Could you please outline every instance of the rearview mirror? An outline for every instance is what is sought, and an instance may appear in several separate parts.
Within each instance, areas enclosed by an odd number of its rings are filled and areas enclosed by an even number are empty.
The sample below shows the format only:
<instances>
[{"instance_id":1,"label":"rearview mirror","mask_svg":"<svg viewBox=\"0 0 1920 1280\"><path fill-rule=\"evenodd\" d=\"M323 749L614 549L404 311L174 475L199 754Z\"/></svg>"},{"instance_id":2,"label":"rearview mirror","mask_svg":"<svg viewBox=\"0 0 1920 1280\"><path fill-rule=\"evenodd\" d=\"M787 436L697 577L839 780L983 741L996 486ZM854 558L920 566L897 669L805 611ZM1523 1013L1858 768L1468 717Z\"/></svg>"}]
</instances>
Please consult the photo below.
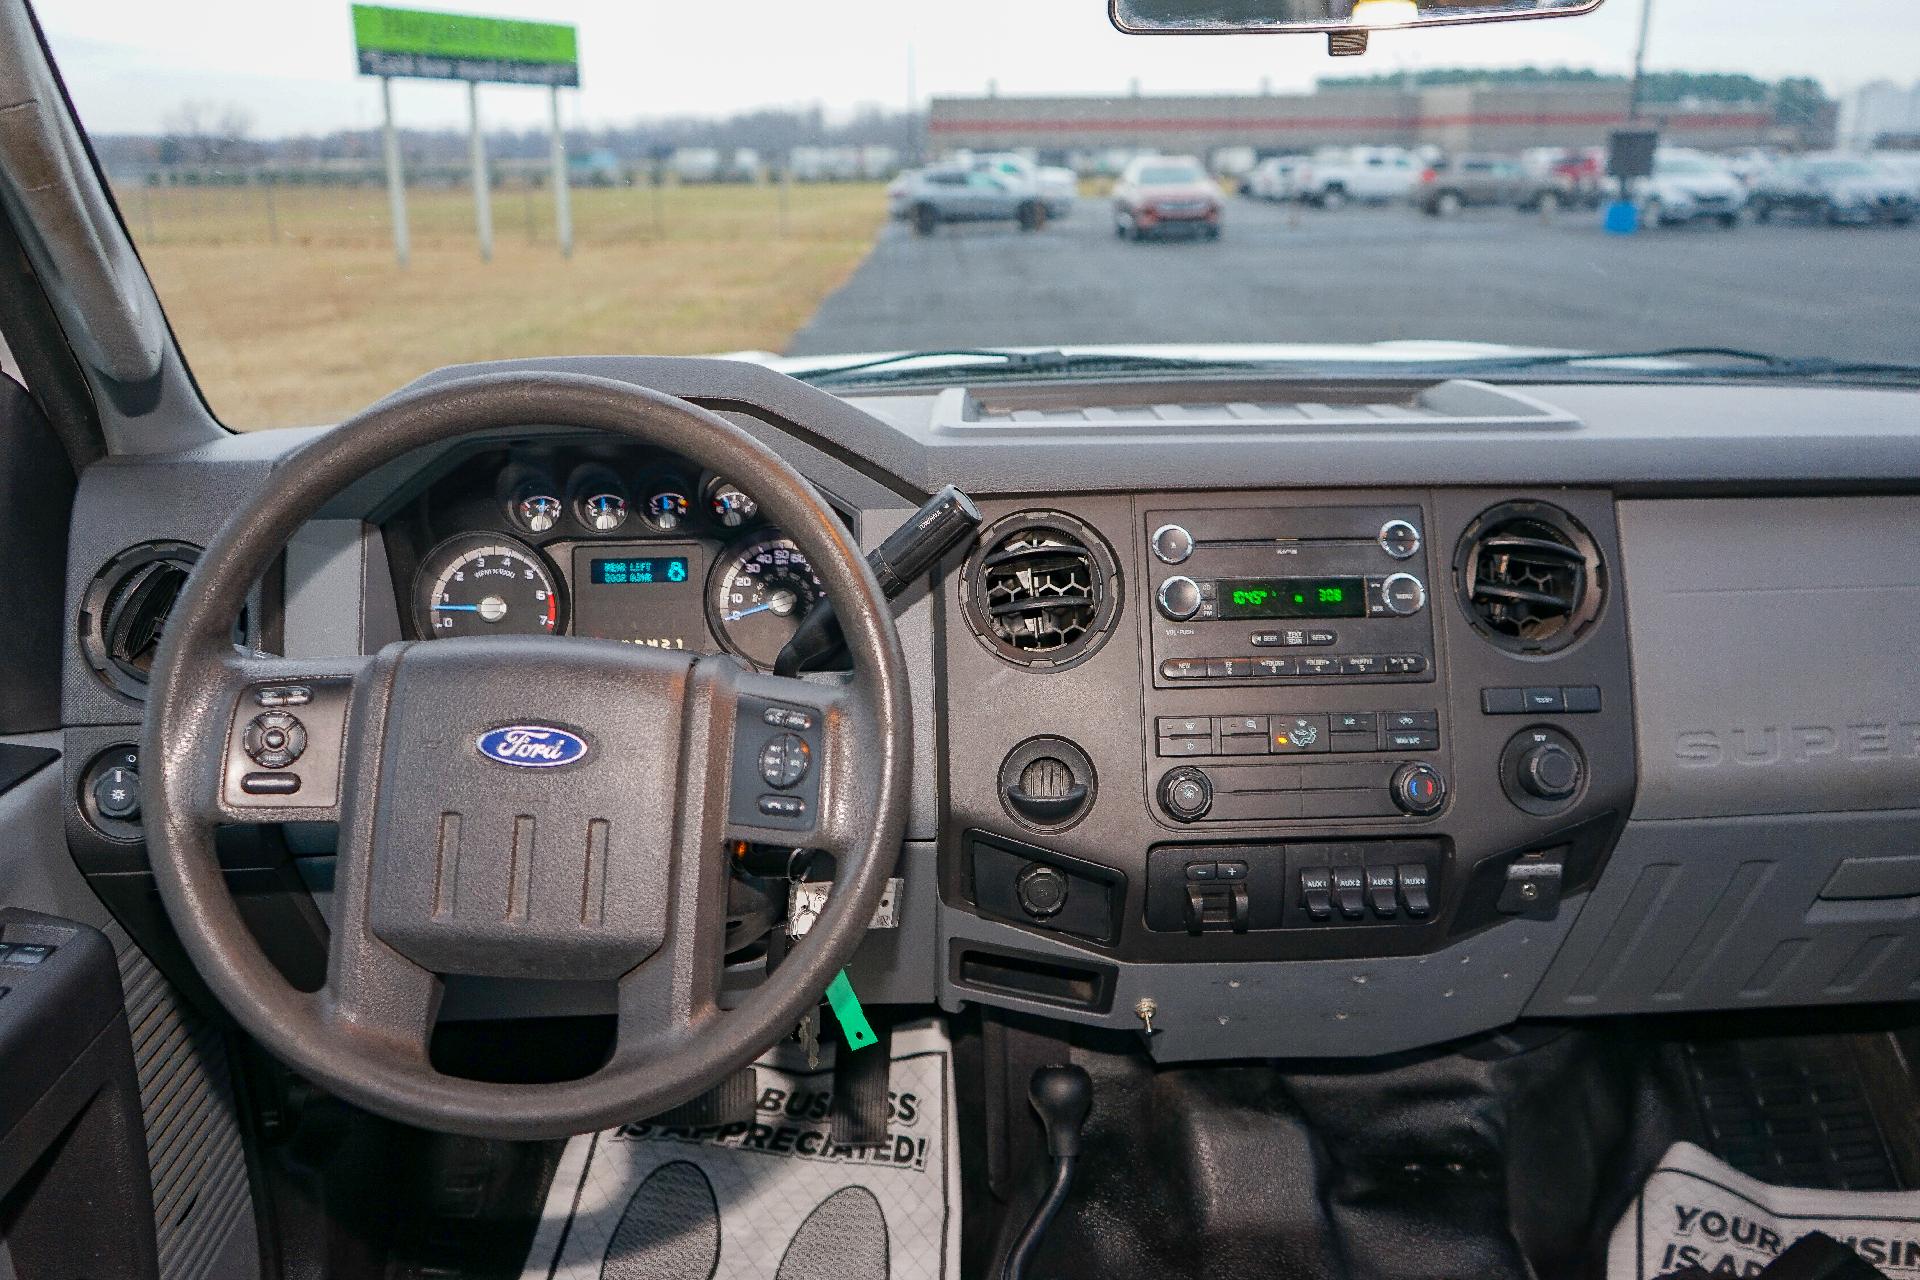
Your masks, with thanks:
<instances>
[{"instance_id":1,"label":"rearview mirror","mask_svg":"<svg viewBox=\"0 0 1920 1280\"><path fill-rule=\"evenodd\" d=\"M1597 9L1602 0L1110 0L1110 18L1120 31L1132 34L1215 34L1249 32L1321 32L1352 36L1363 50L1366 32L1374 29L1456 25L1522 19L1574 16ZM1345 52L1336 38L1334 52Z\"/></svg>"}]
</instances>

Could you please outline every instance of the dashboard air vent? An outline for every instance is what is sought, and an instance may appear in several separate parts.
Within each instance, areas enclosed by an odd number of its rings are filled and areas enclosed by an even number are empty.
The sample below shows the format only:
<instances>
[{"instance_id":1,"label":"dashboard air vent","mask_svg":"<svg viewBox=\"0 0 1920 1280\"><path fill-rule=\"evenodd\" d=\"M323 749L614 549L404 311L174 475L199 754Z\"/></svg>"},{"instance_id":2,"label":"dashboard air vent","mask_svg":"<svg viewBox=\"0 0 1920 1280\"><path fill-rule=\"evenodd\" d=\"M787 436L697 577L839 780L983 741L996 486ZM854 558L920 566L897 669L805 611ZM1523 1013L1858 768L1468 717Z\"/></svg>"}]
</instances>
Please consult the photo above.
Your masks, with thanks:
<instances>
[{"instance_id":1,"label":"dashboard air vent","mask_svg":"<svg viewBox=\"0 0 1920 1280\"><path fill-rule=\"evenodd\" d=\"M105 565L90 584L83 605L80 620L82 647L91 665L106 683L128 697L143 698L163 629L200 553L200 548L182 542L159 542L133 547Z\"/></svg>"},{"instance_id":2,"label":"dashboard air vent","mask_svg":"<svg viewBox=\"0 0 1920 1280\"><path fill-rule=\"evenodd\" d=\"M1599 613L1605 590L1604 567L1593 539L1568 513L1545 503L1516 501L1499 505L1480 515L1464 533L1453 567L1463 606L1477 629L1497 646L1515 653L1542 654L1563 649L1579 638Z\"/></svg>"},{"instance_id":3,"label":"dashboard air vent","mask_svg":"<svg viewBox=\"0 0 1920 1280\"><path fill-rule=\"evenodd\" d=\"M967 617L977 638L999 657L1027 668L1061 670L1093 654L1111 631L1120 603L1120 577L1112 554L1103 539L1084 523L1057 512L1029 512L1003 518L985 531L963 574L962 588Z\"/></svg>"}]
</instances>

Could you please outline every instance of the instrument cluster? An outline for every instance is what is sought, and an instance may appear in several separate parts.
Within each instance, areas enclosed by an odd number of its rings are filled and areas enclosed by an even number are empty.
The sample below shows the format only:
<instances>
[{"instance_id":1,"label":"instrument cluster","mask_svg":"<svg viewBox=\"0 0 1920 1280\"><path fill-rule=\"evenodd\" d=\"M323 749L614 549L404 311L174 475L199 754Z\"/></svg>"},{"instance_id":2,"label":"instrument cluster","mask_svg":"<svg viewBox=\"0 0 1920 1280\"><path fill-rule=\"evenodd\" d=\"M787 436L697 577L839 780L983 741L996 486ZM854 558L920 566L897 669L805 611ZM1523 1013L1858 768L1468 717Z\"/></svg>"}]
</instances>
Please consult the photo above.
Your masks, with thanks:
<instances>
[{"instance_id":1,"label":"instrument cluster","mask_svg":"<svg viewBox=\"0 0 1920 1280\"><path fill-rule=\"evenodd\" d=\"M669 648L732 652L757 668L768 669L823 590L803 551L763 518L749 488L677 458L599 445L521 445L475 454L436 479L382 525L411 636L421 639L519 634L574 634Z\"/></svg>"}]
</instances>

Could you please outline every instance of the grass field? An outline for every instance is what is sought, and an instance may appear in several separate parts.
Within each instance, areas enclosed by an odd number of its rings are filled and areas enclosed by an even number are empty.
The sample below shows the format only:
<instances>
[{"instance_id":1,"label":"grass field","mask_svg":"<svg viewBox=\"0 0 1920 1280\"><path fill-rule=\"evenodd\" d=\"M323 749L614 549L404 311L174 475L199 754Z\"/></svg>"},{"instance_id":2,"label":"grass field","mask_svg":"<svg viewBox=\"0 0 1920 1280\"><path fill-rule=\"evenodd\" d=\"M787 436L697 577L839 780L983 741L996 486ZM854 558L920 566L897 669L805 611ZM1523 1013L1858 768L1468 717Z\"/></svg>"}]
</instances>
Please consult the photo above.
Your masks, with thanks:
<instances>
[{"instance_id":1,"label":"grass field","mask_svg":"<svg viewBox=\"0 0 1920 1280\"><path fill-rule=\"evenodd\" d=\"M385 188L131 188L118 191L122 210L196 378L216 413L230 426L249 428L337 421L429 369L462 361L547 354L690 353L756 348L778 351L821 301L854 271L885 219L884 191L877 183L586 189L573 192L576 252L566 261L556 251L550 193L516 188L494 194L495 253L491 263L479 262L468 189L410 190L411 266L402 271L394 261Z\"/></svg>"}]
</instances>

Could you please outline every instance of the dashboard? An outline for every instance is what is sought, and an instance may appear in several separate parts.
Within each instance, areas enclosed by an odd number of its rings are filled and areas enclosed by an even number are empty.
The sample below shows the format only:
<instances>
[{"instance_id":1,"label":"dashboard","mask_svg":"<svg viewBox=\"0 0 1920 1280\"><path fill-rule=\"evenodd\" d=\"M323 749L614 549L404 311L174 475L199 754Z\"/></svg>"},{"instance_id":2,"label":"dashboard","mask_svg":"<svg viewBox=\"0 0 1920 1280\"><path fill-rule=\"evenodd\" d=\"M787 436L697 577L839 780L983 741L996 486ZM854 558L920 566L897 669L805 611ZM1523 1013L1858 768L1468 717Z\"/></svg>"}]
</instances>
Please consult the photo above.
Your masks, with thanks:
<instances>
[{"instance_id":1,"label":"dashboard","mask_svg":"<svg viewBox=\"0 0 1920 1280\"><path fill-rule=\"evenodd\" d=\"M442 468L380 526L407 638L517 634L571 634L673 649L731 653L766 671L823 592L803 552L761 516L757 502L743 486L672 457L600 442L575 443L522 442L442 462Z\"/></svg>"},{"instance_id":2,"label":"dashboard","mask_svg":"<svg viewBox=\"0 0 1920 1280\"><path fill-rule=\"evenodd\" d=\"M803 471L871 550L946 482L974 497L980 534L896 604L912 682L917 767L897 889L851 972L867 1003L958 1009L975 1003L1134 1035L1160 1061L1368 1056L1426 1047L1530 1018L1901 1000L1920 990L1920 688L1909 675L1920 604L1920 411L1907 391L1777 386L1398 382L1335 388L1246 379L969 385L838 397L743 361L601 357L516 363L620 377L721 411ZM237 638L268 651L313 656L441 635L550 632L721 653L767 667L820 590L809 568L754 506L752 477L720 477L555 425L475 440L371 475L315 519L256 592ZM65 833L76 860L105 896L133 905L145 870L139 820L107 804L137 766L141 655L118 648L239 498L312 433L280 432L88 469L69 552ZM291 827L284 846L240 841L224 853L261 912L326 913L328 834ZM574 1010L562 990L472 1000L462 1016Z\"/></svg>"}]
</instances>

